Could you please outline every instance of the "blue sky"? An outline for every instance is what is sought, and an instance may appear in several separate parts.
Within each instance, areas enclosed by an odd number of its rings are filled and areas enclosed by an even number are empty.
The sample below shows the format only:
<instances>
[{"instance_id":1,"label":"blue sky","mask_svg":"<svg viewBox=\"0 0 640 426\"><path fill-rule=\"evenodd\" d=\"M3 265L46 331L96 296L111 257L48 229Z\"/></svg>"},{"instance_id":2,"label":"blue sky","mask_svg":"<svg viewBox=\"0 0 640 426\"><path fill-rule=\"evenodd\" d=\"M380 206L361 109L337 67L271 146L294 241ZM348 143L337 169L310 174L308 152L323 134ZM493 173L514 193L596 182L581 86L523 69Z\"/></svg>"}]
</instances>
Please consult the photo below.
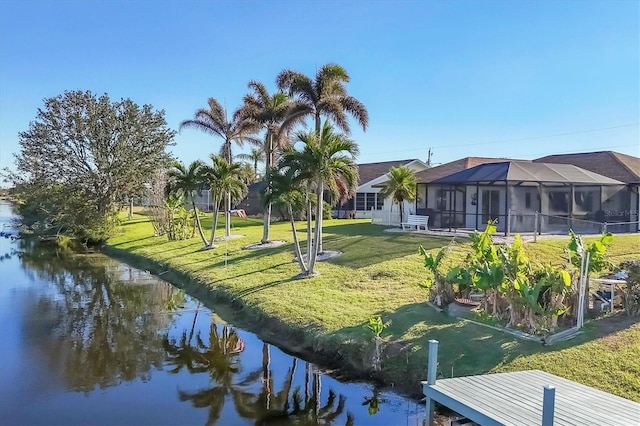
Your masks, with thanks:
<instances>
[{"instance_id":1,"label":"blue sky","mask_svg":"<svg viewBox=\"0 0 640 426\"><path fill-rule=\"evenodd\" d=\"M367 106L371 119L366 134L353 125L352 137L361 145L360 163L418 157L425 161L428 148L433 147L433 163L442 163L466 156L498 156L528 159L550 154L611 149L640 157L640 1L525 1L251 1L0 1L0 168L13 164L12 153L18 151L18 132L27 129L43 99L75 88L108 94L114 99L128 97L140 104L148 103L165 110L169 126L175 129L213 96L232 109L238 107L251 79L261 80L273 91L275 76L285 67L313 75L317 67L332 61L345 67L352 77L347 90ZM203 159L219 148L221 141L187 128L176 137L175 156L184 161Z\"/></svg>"}]
</instances>

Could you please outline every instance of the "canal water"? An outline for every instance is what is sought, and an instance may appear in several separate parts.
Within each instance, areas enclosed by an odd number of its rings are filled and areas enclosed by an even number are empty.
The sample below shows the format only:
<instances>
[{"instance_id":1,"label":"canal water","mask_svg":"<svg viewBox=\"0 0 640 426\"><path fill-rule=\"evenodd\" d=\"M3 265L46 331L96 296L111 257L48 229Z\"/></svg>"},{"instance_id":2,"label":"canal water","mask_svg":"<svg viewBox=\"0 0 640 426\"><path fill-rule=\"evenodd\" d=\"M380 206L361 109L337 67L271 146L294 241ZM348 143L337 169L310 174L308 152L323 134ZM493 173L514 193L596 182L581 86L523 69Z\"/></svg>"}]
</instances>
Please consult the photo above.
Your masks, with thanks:
<instances>
[{"instance_id":1,"label":"canal water","mask_svg":"<svg viewBox=\"0 0 640 426\"><path fill-rule=\"evenodd\" d=\"M423 405L365 383L344 383L332 378L315 365L293 357L262 341L254 335L224 322L196 299L157 277L100 254L76 254L43 247L22 239L0 238L0 425L71 425L82 424L155 425L333 424L340 425L420 425L424 416ZM0 227L7 229L14 218L9 203L0 201Z\"/></svg>"}]
</instances>

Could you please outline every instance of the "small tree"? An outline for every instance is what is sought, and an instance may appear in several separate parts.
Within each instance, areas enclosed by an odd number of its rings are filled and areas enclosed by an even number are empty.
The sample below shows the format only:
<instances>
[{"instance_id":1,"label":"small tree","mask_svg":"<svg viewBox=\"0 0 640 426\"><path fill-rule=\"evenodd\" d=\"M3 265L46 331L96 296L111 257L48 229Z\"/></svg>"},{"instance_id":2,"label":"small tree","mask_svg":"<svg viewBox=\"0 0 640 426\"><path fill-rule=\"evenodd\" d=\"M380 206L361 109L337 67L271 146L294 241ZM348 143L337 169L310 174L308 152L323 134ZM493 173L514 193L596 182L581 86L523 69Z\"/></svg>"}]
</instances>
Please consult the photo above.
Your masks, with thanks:
<instances>
[{"instance_id":1,"label":"small tree","mask_svg":"<svg viewBox=\"0 0 640 426\"><path fill-rule=\"evenodd\" d=\"M454 301L454 293L452 285L445 275L442 274L440 270L440 266L446 255L450 250L450 245L439 250L435 256L431 253L427 252L421 244L419 247L419 252L424 258L424 266L433 274L433 278L429 277L425 282L424 286L432 291L433 297L432 297L437 306L445 306Z\"/></svg>"},{"instance_id":2,"label":"small tree","mask_svg":"<svg viewBox=\"0 0 640 426\"><path fill-rule=\"evenodd\" d=\"M302 254L295 222L295 210L300 210L304 208L308 195L302 181L297 179L298 171L292 168L287 167L281 164L281 169L272 168L268 170L267 177L272 184L264 189L267 191L263 194L263 203L265 206L269 204L284 204L287 209L293 235L295 256L299 264L302 276L308 274L308 267Z\"/></svg>"},{"instance_id":3,"label":"small tree","mask_svg":"<svg viewBox=\"0 0 640 426\"><path fill-rule=\"evenodd\" d=\"M199 161L194 161L187 168L181 163L176 161L168 174L169 178L169 193L185 196L191 202L195 224L204 246L208 244L202 228L199 217L199 213L195 203L195 195L202 193L204 164Z\"/></svg>"},{"instance_id":4,"label":"small tree","mask_svg":"<svg viewBox=\"0 0 640 426\"><path fill-rule=\"evenodd\" d=\"M628 276L625 288L622 294L623 302L627 315L632 316L640 316L640 261L636 260L637 261L628 261L624 262L619 266L623 269L627 271Z\"/></svg>"},{"instance_id":5,"label":"small tree","mask_svg":"<svg viewBox=\"0 0 640 426\"><path fill-rule=\"evenodd\" d=\"M405 166L399 166L395 167L391 167L387 175L388 179L387 181L383 183L379 195L385 198L391 197L393 204L399 204L400 214L400 221L404 222L404 201L414 201L417 196L417 188L415 175L415 171Z\"/></svg>"},{"instance_id":6,"label":"small tree","mask_svg":"<svg viewBox=\"0 0 640 426\"><path fill-rule=\"evenodd\" d=\"M218 216L221 202L226 195L230 201L232 199L238 200L244 197L247 188L240 175L241 168L240 164L230 164L222 158L212 154L210 157L212 161L212 166L204 166L202 173L203 179L210 187L213 205L213 212L211 238L207 248L214 248L215 237L218 221ZM225 229L230 229L230 215L228 209L225 213ZM229 200L225 205L230 206Z\"/></svg>"}]
</instances>

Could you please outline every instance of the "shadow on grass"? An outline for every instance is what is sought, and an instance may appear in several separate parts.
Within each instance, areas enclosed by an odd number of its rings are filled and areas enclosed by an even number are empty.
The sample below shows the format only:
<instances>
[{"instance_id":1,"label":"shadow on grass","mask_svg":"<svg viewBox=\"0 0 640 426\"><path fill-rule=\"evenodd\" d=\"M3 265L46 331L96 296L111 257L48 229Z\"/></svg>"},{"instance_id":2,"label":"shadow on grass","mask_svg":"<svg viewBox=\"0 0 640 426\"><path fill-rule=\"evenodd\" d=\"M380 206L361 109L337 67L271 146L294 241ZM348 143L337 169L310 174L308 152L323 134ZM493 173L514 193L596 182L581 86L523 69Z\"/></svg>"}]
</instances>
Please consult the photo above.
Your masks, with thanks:
<instances>
[{"instance_id":1,"label":"shadow on grass","mask_svg":"<svg viewBox=\"0 0 640 426\"><path fill-rule=\"evenodd\" d=\"M329 234L324 237L325 248L332 250L340 250L344 254L329 261L333 264L354 268L360 268L402 257L410 255L417 254L419 245L423 245L427 250L442 247L446 245L450 242L448 238L431 237L420 239L408 239L404 237L391 236L385 235L375 238L375 244L372 244L372 240L366 236L341 237Z\"/></svg>"},{"instance_id":2,"label":"shadow on grass","mask_svg":"<svg viewBox=\"0 0 640 426\"><path fill-rule=\"evenodd\" d=\"M285 283L293 282L296 278L289 278L287 279L277 280L272 282L266 283L245 289L235 293L235 297L243 297L253 293L259 292Z\"/></svg>"}]
</instances>

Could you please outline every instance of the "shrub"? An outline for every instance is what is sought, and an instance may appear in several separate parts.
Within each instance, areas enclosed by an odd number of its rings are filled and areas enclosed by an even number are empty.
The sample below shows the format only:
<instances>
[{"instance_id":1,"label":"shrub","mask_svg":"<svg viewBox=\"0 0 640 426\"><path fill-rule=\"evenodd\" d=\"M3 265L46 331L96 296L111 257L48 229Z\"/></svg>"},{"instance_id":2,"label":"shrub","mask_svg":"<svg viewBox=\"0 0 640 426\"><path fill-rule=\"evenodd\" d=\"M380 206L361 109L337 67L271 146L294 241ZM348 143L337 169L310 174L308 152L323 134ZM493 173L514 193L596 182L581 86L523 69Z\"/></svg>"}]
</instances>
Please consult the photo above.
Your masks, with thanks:
<instances>
[{"instance_id":1,"label":"shrub","mask_svg":"<svg viewBox=\"0 0 640 426\"><path fill-rule=\"evenodd\" d=\"M628 261L621 263L620 268L628 272L627 284L622 294L622 296L625 312L630 316L640 316L640 260L636 260L632 261Z\"/></svg>"}]
</instances>

